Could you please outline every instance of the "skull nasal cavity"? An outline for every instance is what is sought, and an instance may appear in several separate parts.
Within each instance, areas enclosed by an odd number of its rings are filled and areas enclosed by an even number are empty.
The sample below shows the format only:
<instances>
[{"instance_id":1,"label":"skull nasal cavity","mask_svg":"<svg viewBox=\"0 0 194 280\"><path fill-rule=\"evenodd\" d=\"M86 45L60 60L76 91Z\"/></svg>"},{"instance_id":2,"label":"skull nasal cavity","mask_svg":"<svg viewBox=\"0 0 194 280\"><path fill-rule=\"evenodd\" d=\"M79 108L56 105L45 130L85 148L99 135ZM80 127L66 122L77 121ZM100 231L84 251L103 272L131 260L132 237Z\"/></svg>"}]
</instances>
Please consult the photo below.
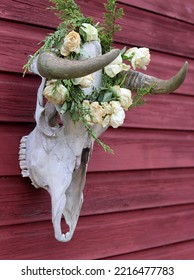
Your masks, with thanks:
<instances>
[{"instance_id":1,"label":"skull nasal cavity","mask_svg":"<svg viewBox=\"0 0 194 280\"><path fill-rule=\"evenodd\" d=\"M82 151L81 162L85 164L87 164L89 159L90 149L91 148L84 148Z\"/></svg>"}]
</instances>

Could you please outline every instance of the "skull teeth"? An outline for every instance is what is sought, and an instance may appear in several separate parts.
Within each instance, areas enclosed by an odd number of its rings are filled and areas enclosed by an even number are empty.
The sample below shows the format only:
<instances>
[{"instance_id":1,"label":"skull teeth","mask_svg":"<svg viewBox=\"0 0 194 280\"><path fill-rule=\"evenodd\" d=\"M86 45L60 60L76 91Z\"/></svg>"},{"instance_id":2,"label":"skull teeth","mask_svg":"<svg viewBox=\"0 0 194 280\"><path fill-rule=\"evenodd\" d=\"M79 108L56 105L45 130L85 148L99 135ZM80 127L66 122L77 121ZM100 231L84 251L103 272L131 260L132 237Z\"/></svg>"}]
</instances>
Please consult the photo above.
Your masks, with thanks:
<instances>
[{"instance_id":1,"label":"skull teeth","mask_svg":"<svg viewBox=\"0 0 194 280\"><path fill-rule=\"evenodd\" d=\"M28 170L23 170L21 171L22 177L29 177L29 173Z\"/></svg>"},{"instance_id":2,"label":"skull teeth","mask_svg":"<svg viewBox=\"0 0 194 280\"><path fill-rule=\"evenodd\" d=\"M29 173L28 168L26 164L26 141L28 137L29 136L23 136L20 141L19 154L19 164L21 169L21 173L23 177L29 177Z\"/></svg>"}]
</instances>

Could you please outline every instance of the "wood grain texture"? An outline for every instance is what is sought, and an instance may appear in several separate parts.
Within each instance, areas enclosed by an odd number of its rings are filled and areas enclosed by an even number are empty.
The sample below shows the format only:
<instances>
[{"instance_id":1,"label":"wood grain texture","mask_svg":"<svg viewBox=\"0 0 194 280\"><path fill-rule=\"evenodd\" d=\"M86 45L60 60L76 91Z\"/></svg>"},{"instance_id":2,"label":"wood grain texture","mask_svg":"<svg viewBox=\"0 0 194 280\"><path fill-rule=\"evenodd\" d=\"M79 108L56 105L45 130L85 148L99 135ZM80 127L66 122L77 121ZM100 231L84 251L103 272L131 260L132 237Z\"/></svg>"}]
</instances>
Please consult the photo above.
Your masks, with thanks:
<instances>
[{"instance_id":1,"label":"wood grain texture","mask_svg":"<svg viewBox=\"0 0 194 280\"><path fill-rule=\"evenodd\" d=\"M34 114L36 106L37 90L39 86L41 81L39 77L31 75L26 75L23 79L21 74L1 73L0 76L0 104L1 108L0 113L0 121L9 122L35 122L34 118Z\"/></svg>"},{"instance_id":2,"label":"wood grain texture","mask_svg":"<svg viewBox=\"0 0 194 280\"><path fill-rule=\"evenodd\" d=\"M124 123L124 127L128 127L161 129L182 130L194 130L194 112L193 108L194 98L191 96L185 96L181 94L173 94L169 95L149 96L145 98L147 101L146 105L130 110L126 114L126 118ZM6 74L0 74L0 92L1 90L0 101L1 106L0 115L0 121L7 122L20 122L25 123L34 122L34 112L36 104L37 89L38 89L41 80L36 76L28 75L24 78L20 75Z\"/></svg>"},{"instance_id":3,"label":"wood grain texture","mask_svg":"<svg viewBox=\"0 0 194 280\"><path fill-rule=\"evenodd\" d=\"M24 0L1 0L0 7L0 18L11 20L39 25L40 26L53 27L59 23L54 13L46 9L50 6L49 0L43 0L40 2L37 0L29 3ZM185 0L184 2L176 0L172 0L168 5L162 0L149 0L145 1L141 0L138 1L134 0L119 0L118 3L127 5L128 6L132 6L136 8L143 9L148 11L153 12L166 16L194 24L193 14L194 12L194 5L192 0ZM97 6L98 3L99 8L103 9L103 2L106 2L101 0L96 1L92 0L80 0L76 2L80 5L83 12L89 14L90 12L88 8L90 6ZM37 16L41 13L41 17Z\"/></svg>"},{"instance_id":4,"label":"wood grain texture","mask_svg":"<svg viewBox=\"0 0 194 280\"><path fill-rule=\"evenodd\" d=\"M121 212L133 210L153 208L158 207L171 206L194 203L194 169L187 169L157 170L106 172L102 172L88 173L86 184L84 191L84 202L81 213L81 216L95 215L100 214ZM47 220L51 220L51 204L50 197L46 191L42 189L36 190L31 184L29 179L16 176L11 177L0 177L0 191L3 195L0 198L0 226L32 223Z\"/></svg>"},{"instance_id":5,"label":"wood grain texture","mask_svg":"<svg viewBox=\"0 0 194 280\"><path fill-rule=\"evenodd\" d=\"M181 67L184 61L188 60L189 64L189 70L184 84L175 92L187 95L193 95L193 91L194 83L193 79L194 71L194 64L193 60L182 57L173 56L166 54L162 54L158 52L151 51L151 62L148 67L147 71L143 71L143 73L157 77L161 79L168 79L175 75ZM4 55L0 53L1 60L0 69L3 72L10 72L10 77L8 73L0 73L0 84L2 93L4 93L5 88L9 89L10 83L15 83L15 89L17 94L17 85L23 85L29 87L32 82L35 90L38 86L38 82L36 83L27 76L26 75L24 79L22 79L22 73L21 75L23 65L27 62L28 56L34 52L38 42L33 42L30 38L29 40L34 47L33 51L26 47L27 50L23 55L17 45L14 48L16 49L10 51L10 54ZM14 56L15 64L10 65L12 57L10 56ZM121 49L124 47L120 44L113 45ZM18 74L14 76L10 71L17 73L20 73ZM26 76L29 79L26 80Z\"/></svg>"},{"instance_id":6,"label":"wood grain texture","mask_svg":"<svg viewBox=\"0 0 194 280\"><path fill-rule=\"evenodd\" d=\"M48 0L42 0L41 2L36 0L31 1L19 0L1 0L0 5L0 18L13 21L13 20L19 22L23 23L27 23L40 26L55 28L59 23L59 21L52 11L48 10L47 8L51 6Z\"/></svg>"},{"instance_id":7,"label":"wood grain texture","mask_svg":"<svg viewBox=\"0 0 194 280\"><path fill-rule=\"evenodd\" d=\"M194 31L194 26L190 24L182 22L153 13L149 13L143 10L141 10L128 6L125 10L125 17L121 20L122 28L122 32L118 32L115 37L115 41L125 44L131 44L135 46L143 46L159 51L194 58L192 45L191 38ZM184 38L184 44L180 43L183 42L181 38L185 37ZM135 30L135 32L130 32L130 30ZM190 47L185 49L185 45Z\"/></svg>"},{"instance_id":8,"label":"wood grain texture","mask_svg":"<svg viewBox=\"0 0 194 280\"><path fill-rule=\"evenodd\" d=\"M74 237L69 243L62 244L54 240L52 226L50 222L42 222L30 224L26 224L14 226L6 226L0 228L0 245L1 249L0 254L0 259L79 259L99 259L114 255L120 255L128 253L147 249L179 242L182 242L193 239L194 233L193 221L194 211L194 204L190 205L173 207L168 207L157 209L143 210L120 213L109 214L81 217L78 224Z\"/></svg>"},{"instance_id":9,"label":"wood grain texture","mask_svg":"<svg viewBox=\"0 0 194 280\"><path fill-rule=\"evenodd\" d=\"M193 248L194 246L194 242L192 239L191 241L183 242L166 246L158 247L151 249L133 253L105 258L107 260L158 260L193 260L194 258L194 252Z\"/></svg>"},{"instance_id":10,"label":"wood grain texture","mask_svg":"<svg viewBox=\"0 0 194 280\"><path fill-rule=\"evenodd\" d=\"M0 43L1 51L0 55L1 63L0 71L6 71L23 73L23 65L26 64L29 55L32 54L39 48L38 43L42 41L51 31L51 30L44 28L39 28L32 26L25 25L20 23L15 23L1 20L0 23L1 28L0 31L1 41ZM9 51L7 51L7 46L9 46Z\"/></svg>"},{"instance_id":11,"label":"wood grain texture","mask_svg":"<svg viewBox=\"0 0 194 280\"><path fill-rule=\"evenodd\" d=\"M179 168L194 167L194 159L193 155L194 149L193 143L194 139L194 132L179 132L148 130L142 130L119 128L115 130L111 128L100 138L114 150L115 154L113 155L105 153L103 149L99 146L95 145L94 151L89 166L89 171L107 171L152 169L161 168ZM18 161L18 152L19 142L22 136L27 135L31 130L33 126L27 125L23 125L17 126L4 124L6 125L1 125L1 130L0 141L1 145L0 154L1 159L0 166L0 176L19 175L20 171Z\"/></svg>"},{"instance_id":12,"label":"wood grain texture","mask_svg":"<svg viewBox=\"0 0 194 280\"><path fill-rule=\"evenodd\" d=\"M129 5L150 11L166 16L185 21L193 24L194 22L193 13L194 15L194 4L192 0L178 1L180 0L171 0L171 1L167 3L162 0L145 0L147 1L141 0L137 0L139 1L133 0L119 0L118 2L120 3Z\"/></svg>"},{"instance_id":13,"label":"wood grain texture","mask_svg":"<svg viewBox=\"0 0 194 280\"><path fill-rule=\"evenodd\" d=\"M189 70L185 84L172 95L149 96L147 105L128 112L123 127L116 130L110 128L101 139L115 150L115 155L106 154L99 146L95 146L89 168L84 194L85 200L78 225L73 240L66 244L61 244L54 239L51 217L50 196L43 190L38 190L31 186L30 180L21 178L18 160L19 139L30 132L34 126L34 112L37 88L40 81L38 77L28 74L24 80L22 76L22 66L26 63L28 55L33 53L38 48L38 44L45 36L56 28L58 20L52 13L45 10L49 1L2 0L0 4L0 16L1 20L0 31L1 40L0 45L0 186L0 259L168 259L193 259L194 225L193 221L194 213L194 135L193 131L194 123L193 113L194 63L193 43L194 33L193 14L194 4L189 0L182 1L173 0L167 5L161 0L136 1L132 0L124 0L118 1L125 10L125 16L121 23L123 30L114 37L114 45L120 47L145 46L151 49L151 63L146 73L166 80L175 74L185 60L189 60ZM104 1L79 0L78 2L85 14L101 21Z\"/></svg>"},{"instance_id":14,"label":"wood grain texture","mask_svg":"<svg viewBox=\"0 0 194 280\"><path fill-rule=\"evenodd\" d=\"M132 7L126 7L126 16L121 22L123 29L115 36L115 41L126 45L139 46L143 46L162 52L184 56L192 59L194 58L192 46L192 40L194 32L194 27L190 24L177 21L157 15L136 9ZM13 68L12 71L18 71L18 66L20 66L20 72L28 54L34 53L38 47L37 45L51 30L49 29L26 25L19 23L13 25L11 22L2 20L1 25L0 35L2 39L0 45L2 53L6 53L6 57L2 56L2 61L1 70L10 71L7 67L11 64ZM98 6L100 5L95 5L95 9L91 9L91 16L95 16L97 20L100 20L99 15L102 14L102 10ZM20 63L18 64L15 60L19 52L20 54ZM132 30L136 30L136 32L129 33L129 25ZM7 53L7 45L12 46ZM184 41L179 39L184 36ZM150 40L147 40L148 36ZM7 63L3 62L6 60Z\"/></svg>"}]
</instances>

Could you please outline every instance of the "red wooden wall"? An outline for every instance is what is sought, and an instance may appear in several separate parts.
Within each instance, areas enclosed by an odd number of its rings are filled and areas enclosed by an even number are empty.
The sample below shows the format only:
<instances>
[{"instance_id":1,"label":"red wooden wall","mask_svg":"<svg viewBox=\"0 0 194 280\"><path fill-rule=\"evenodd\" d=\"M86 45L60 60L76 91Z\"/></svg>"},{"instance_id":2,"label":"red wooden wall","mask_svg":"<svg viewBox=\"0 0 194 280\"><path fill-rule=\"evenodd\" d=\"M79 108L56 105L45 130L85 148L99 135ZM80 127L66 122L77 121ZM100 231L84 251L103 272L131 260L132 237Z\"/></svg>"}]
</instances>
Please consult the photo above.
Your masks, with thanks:
<instances>
[{"instance_id":1,"label":"red wooden wall","mask_svg":"<svg viewBox=\"0 0 194 280\"><path fill-rule=\"evenodd\" d=\"M59 243L54 238L51 220L50 196L43 190L37 190L31 185L30 180L21 178L18 163L18 147L20 138L30 132L34 126L34 112L37 88L40 81L36 76L28 75L22 79L22 65L26 63L27 56L35 51L39 42L57 26L58 21L54 15L44 9L49 5L48 1L1 0L0 11L0 145L0 259L194 259L194 87L194 0L172 0L167 2L162 0L126 0L118 1L125 10L125 16L121 23L124 29L115 38L115 44L119 46L145 46L151 48L152 60L147 73L163 78L168 78L175 74L185 60L189 60L189 71L184 85L173 94L149 97L147 105L128 112L125 124L119 129L109 129L101 138L115 150L115 155L106 154L100 147L96 146L90 163L85 190L85 201L74 237L69 243ZM84 12L98 20L102 19L103 0L79 0L79 4Z\"/></svg>"}]
</instances>

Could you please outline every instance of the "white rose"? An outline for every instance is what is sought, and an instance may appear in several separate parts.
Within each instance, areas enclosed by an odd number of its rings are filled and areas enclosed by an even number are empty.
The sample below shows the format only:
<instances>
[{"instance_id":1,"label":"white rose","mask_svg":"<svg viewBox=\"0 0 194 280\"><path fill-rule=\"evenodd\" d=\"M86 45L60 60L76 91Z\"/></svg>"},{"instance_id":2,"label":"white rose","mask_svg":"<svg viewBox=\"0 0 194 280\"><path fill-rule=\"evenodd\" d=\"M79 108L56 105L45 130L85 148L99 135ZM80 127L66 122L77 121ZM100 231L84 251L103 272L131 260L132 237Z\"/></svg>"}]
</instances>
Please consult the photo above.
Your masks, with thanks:
<instances>
[{"instance_id":1,"label":"white rose","mask_svg":"<svg viewBox=\"0 0 194 280\"><path fill-rule=\"evenodd\" d=\"M117 57L117 58L104 68L105 72L108 76L112 78L116 76L116 75L122 71L126 71L131 67L128 65L124 64L122 59L121 54Z\"/></svg>"},{"instance_id":2,"label":"white rose","mask_svg":"<svg viewBox=\"0 0 194 280\"><path fill-rule=\"evenodd\" d=\"M90 24L86 23L83 23L81 27L80 26L81 36L83 33L84 40L85 38L85 41L89 42L94 40L98 40L98 32L96 28Z\"/></svg>"},{"instance_id":3,"label":"white rose","mask_svg":"<svg viewBox=\"0 0 194 280\"><path fill-rule=\"evenodd\" d=\"M113 91L119 96L119 100L121 105L123 109L127 111L130 106L131 106L132 102L132 94L130 90L125 88L119 88L121 87L117 85L112 87Z\"/></svg>"},{"instance_id":4,"label":"white rose","mask_svg":"<svg viewBox=\"0 0 194 280\"><path fill-rule=\"evenodd\" d=\"M125 113L123 108L121 106L119 101L111 101L110 104L112 106L113 112L111 116L110 114L110 124L113 128L117 128L117 127L122 125L124 121L125 117Z\"/></svg>"},{"instance_id":5,"label":"white rose","mask_svg":"<svg viewBox=\"0 0 194 280\"><path fill-rule=\"evenodd\" d=\"M46 86L43 92L43 94L47 100L54 104L58 105L62 105L66 100L69 96L69 93L66 87L61 84L58 85L54 91L55 84L54 80L50 80L52 81L48 81Z\"/></svg>"},{"instance_id":6,"label":"white rose","mask_svg":"<svg viewBox=\"0 0 194 280\"><path fill-rule=\"evenodd\" d=\"M140 48L134 47L125 52L124 56L130 61L134 69L139 68L145 70L148 68L145 66L149 65L150 61L150 53L148 48Z\"/></svg>"},{"instance_id":7,"label":"white rose","mask_svg":"<svg viewBox=\"0 0 194 280\"><path fill-rule=\"evenodd\" d=\"M131 61L133 57L138 50L138 48L137 47L133 47L133 48L128 49L124 54L125 59L129 60L130 61Z\"/></svg>"},{"instance_id":8,"label":"white rose","mask_svg":"<svg viewBox=\"0 0 194 280\"><path fill-rule=\"evenodd\" d=\"M83 77L82 77L74 79L73 82L75 85L80 85L81 88L88 88L92 86L94 81L93 75L91 74Z\"/></svg>"},{"instance_id":9,"label":"white rose","mask_svg":"<svg viewBox=\"0 0 194 280\"><path fill-rule=\"evenodd\" d=\"M63 56L67 56L72 52L79 53L80 49L81 38L80 37L79 33L75 32L76 31L71 31L64 39L63 45L62 46L60 50L60 51Z\"/></svg>"},{"instance_id":10,"label":"white rose","mask_svg":"<svg viewBox=\"0 0 194 280\"><path fill-rule=\"evenodd\" d=\"M92 102L90 105L90 110L92 118L92 122L95 124L99 124L101 125L103 120L104 112L104 110L102 106L97 102Z\"/></svg>"}]
</instances>

